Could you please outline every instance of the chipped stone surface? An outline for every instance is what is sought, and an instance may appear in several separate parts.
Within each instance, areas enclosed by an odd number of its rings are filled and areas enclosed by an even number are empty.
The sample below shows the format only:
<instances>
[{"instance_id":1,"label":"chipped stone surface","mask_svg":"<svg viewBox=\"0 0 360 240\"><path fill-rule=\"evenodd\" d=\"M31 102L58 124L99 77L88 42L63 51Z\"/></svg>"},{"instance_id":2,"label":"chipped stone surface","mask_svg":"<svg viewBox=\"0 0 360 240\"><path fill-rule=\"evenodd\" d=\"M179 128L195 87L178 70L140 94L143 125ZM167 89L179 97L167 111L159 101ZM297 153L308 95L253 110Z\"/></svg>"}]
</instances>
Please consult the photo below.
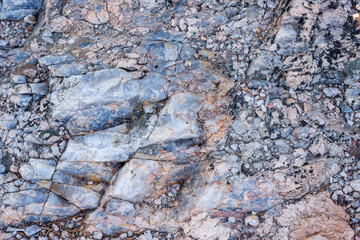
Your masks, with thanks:
<instances>
[{"instance_id":1,"label":"chipped stone surface","mask_svg":"<svg viewBox=\"0 0 360 240\"><path fill-rule=\"evenodd\" d=\"M66 1L0 0L0 239L173 239L356 239L360 237L360 147L359 132L360 120L359 47L360 5L355 1L309 1L301 0L279 1L266 0L226 1L181 0L171 1L147 0L70 0Z\"/></svg>"}]
</instances>

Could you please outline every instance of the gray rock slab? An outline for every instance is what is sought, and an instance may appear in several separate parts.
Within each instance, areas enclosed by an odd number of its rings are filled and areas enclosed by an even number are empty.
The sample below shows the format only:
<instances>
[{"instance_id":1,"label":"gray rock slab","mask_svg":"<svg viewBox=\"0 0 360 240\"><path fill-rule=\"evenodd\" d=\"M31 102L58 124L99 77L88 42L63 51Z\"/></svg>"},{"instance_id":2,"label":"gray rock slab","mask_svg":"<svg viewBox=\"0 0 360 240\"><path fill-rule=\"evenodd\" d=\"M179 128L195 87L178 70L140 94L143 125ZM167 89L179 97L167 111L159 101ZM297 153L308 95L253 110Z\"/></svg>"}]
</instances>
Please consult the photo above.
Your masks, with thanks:
<instances>
[{"instance_id":1,"label":"gray rock slab","mask_svg":"<svg viewBox=\"0 0 360 240\"><path fill-rule=\"evenodd\" d=\"M138 72L132 73L127 72L121 69L105 69L79 76L73 76L64 79L62 84L55 89L51 95L52 111L53 118L63 121L69 120L69 124L70 130L78 128L83 131L100 130L115 126L125 121L135 120L139 118L139 110L141 110L143 101L150 102L156 102L165 99L168 94L168 84L166 79L161 75L154 73L148 73L145 77L141 77L141 73Z\"/></svg>"},{"instance_id":2,"label":"gray rock slab","mask_svg":"<svg viewBox=\"0 0 360 240\"><path fill-rule=\"evenodd\" d=\"M19 171L23 179L28 181L49 180L50 180L55 170L56 165L56 161L52 160L37 159L31 158L28 163L23 163L21 166Z\"/></svg>"},{"instance_id":3,"label":"gray rock slab","mask_svg":"<svg viewBox=\"0 0 360 240\"><path fill-rule=\"evenodd\" d=\"M170 98L167 104L161 112L156 126L154 130L150 136L147 143L150 144L158 143L162 142L173 141L181 139L186 139L199 137L201 133L197 120L197 112L199 109L199 105L197 100L197 96L191 93L181 93L175 95Z\"/></svg>"},{"instance_id":4,"label":"gray rock slab","mask_svg":"<svg viewBox=\"0 0 360 240\"><path fill-rule=\"evenodd\" d=\"M118 198L129 201L134 202L143 200L143 198L149 196L154 190L154 182L149 179L149 176L154 175L159 169L159 164L154 161L131 160L121 169L118 175L113 191L111 195Z\"/></svg>"},{"instance_id":5,"label":"gray rock slab","mask_svg":"<svg viewBox=\"0 0 360 240\"><path fill-rule=\"evenodd\" d=\"M62 63L67 62L74 60L74 57L70 55L64 55L58 56L52 55L49 55L42 57L38 59L39 63L42 65L51 66L49 65L54 65Z\"/></svg>"},{"instance_id":6,"label":"gray rock slab","mask_svg":"<svg viewBox=\"0 0 360 240\"><path fill-rule=\"evenodd\" d=\"M41 95L47 95L48 93L48 85L45 83L34 83L30 85L32 94Z\"/></svg>"},{"instance_id":7,"label":"gray rock slab","mask_svg":"<svg viewBox=\"0 0 360 240\"><path fill-rule=\"evenodd\" d=\"M68 176L72 176L80 178L85 179L88 181L98 181L96 182L105 181L109 181L113 174L113 168L109 166L108 167L105 163L87 162L70 162L66 161L64 162L59 162L56 169L58 171L60 171Z\"/></svg>"},{"instance_id":8,"label":"gray rock slab","mask_svg":"<svg viewBox=\"0 0 360 240\"><path fill-rule=\"evenodd\" d=\"M85 187L71 186L71 185L56 183L52 183L50 190L51 191L61 197L67 200L76 206L83 210L87 209L91 209L97 207L99 203L101 196L101 195Z\"/></svg>"},{"instance_id":9,"label":"gray rock slab","mask_svg":"<svg viewBox=\"0 0 360 240\"><path fill-rule=\"evenodd\" d=\"M351 182L350 181L350 186L356 191L360 192L360 178L359 180L355 180Z\"/></svg>"},{"instance_id":10,"label":"gray rock slab","mask_svg":"<svg viewBox=\"0 0 360 240\"><path fill-rule=\"evenodd\" d=\"M47 194L39 191L31 190L27 190L23 191L12 193L5 194L3 198L3 204L12 206L13 207L21 207L34 203L42 203L46 201L48 196Z\"/></svg>"},{"instance_id":11,"label":"gray rock slab","mask_svg":"<svg viewBox=\"0 0 360 240\"><path fill-rule=\"evenodd\" d=\"M72 216L80 212L79 208L53 193L49 193L49 197L46 203L42 212L42 216L47 216L56 219Z\"/></svg>"},{"instance_id":12,"label":"gray rock slab","mask_svg":"<svg viewBox=\"0 0 360 240\"><path fill-rule=\"evenodd\" d=\"M194 166L190 164L186 165L176 165L170 162L132 159L120 170L113 188L109 192L110 196L132 202L140 202L158 190L165 189L171 183L181 182L188 178L194 169Z\"/></svg>"},{"instance_id":13,"label":"gray rock slab","mask_svg":"<svg viewBox=\"0 0 360 240\"><path fill-rule=\"evenodd\" d=\"M154 115L147 120L130 130L127 134L119 132L116 127L84 136L76 137L72 140L69 141L66 149L61 158L61 161L82 162L120 162L127 161L129 156L135 152L139 148L144 145L145 141L153 130L156 122L157 117Z\"/></svg>"},{"instance_id":14,"label":"gray rock slab","mask_svg":"<svg viewBox=\"0 0 360 240\"><path fill-rule=\"evenodd\" d=\"M84 74L87 72L87 68L86 68L85 64L79 63L70 63L68 64L61 64L49 66L49 69L52 75L56 77L69 77L73 75L77 75Z\"/></svg>"},{"instance_id":15,"label":"gray rock slab","mask_svg":"<svg viewBox=\"0 0 360 240\"><path fill-rule=\"evenodd\" d=\"M341 94L340 90L336 88L324 88L323 90L324 94L328 97L333 97L340 96Z\"/></svg>"},{"instance_id":16,"label":"gray rock slab","mask_svg":"<svg viewBox=\"0 0 360 240\"><path fill-rule=\"evenodd\" d=\"M30 225L32 226L29 226L24 229L24 233L29 237L41 231L42 230L39 226L35 225Z\"/></svg>"},{"instance_id":17,"label":"gray rock slab","mask_svg":"<svg viewBox=\"0 0 360 240\"><path fill-rule=\"evenodd\" d=\"M0 20L20 20L22 19L29 14L31 14L36 15L36 14L40 9L43 3L43 0L4 0L0 2L2 2L2 7L0 3Z\"/></svg>"},{"instance_id":18,"label":"gray rock slab","mask_svg":"<svg viewBox=\"0 0 360 240\"><path fill-rule=\"evenodd\" d=\"M112 234L116 232L122 232L127 230L129 224L133 223L135 221L134 218L138 213L137 212L134 205L132 203L118 199L113 198L108 201L106 208L102 209L98 209L90 214L87 221L93 222L95 226L103 232L107 234Z\"/></svg>"}]
</instances>

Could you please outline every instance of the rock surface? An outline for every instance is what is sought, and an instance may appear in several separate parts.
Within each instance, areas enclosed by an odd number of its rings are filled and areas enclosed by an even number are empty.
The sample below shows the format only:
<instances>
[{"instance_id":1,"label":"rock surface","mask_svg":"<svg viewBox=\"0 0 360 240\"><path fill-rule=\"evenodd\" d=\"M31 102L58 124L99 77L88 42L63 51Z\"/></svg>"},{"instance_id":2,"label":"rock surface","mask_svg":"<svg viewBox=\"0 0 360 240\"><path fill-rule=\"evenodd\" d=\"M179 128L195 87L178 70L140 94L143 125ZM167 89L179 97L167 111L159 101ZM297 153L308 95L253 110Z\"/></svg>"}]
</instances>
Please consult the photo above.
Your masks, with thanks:
<instances>
[{"instance_id":1,"label":"rock surface","mask_svg":"<svg viewBox=\"0 0 360 240\"><path fill-rule=\"evenodd\" d=\"M0 0L0 239L225 239L360 239L360 88L359 53L360 2L347 0L317 1L293 0L285 1L261 0L229 1L179 0L168 1L148 0L125 1L121 0L47 0Z\"/></svg>"},{"instance_id":2,"label":"rock surface","mask_svg":"<svg viewBox=\"0 0 360 240\"><path fill-rule=\"evenodd\" d=\"M349 217L343 209L332 202L328 194L323 192L316 195L310 195L306 197L301 201L295 204L290 204L283 209L277 221L279 223L281 231L278 236L279 239L354 239L354 233L348 224ZM284 232L288 232L288 236L280 236Z\"/></svg>"},{"instance_id":3,"label":"rock surface","mask_svg":"<svg viewBox=\"0 0 360 240\"><path fill-rule=\"evenodd\" d=\"M33 13L33 15L37 14L42 6L43 2L42 0L15 0L17 1L9 0L2 0L1 4L0 5L0 20L18 20L22 19L28 15Z\"/></svg>"}]
</instances>

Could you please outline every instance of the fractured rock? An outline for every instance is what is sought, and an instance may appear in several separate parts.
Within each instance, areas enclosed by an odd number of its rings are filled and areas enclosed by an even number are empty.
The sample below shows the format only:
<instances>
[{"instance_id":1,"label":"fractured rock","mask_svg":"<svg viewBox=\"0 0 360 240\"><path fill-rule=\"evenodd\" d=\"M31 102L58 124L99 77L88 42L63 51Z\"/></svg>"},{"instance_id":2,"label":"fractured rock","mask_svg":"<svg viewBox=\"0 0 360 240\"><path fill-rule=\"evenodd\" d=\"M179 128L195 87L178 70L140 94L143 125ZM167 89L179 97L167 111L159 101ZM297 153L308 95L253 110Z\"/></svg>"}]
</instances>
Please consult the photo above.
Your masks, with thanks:
<instances>
[{"instance_id":1,"label":"fractured rock","mask_svg":"<svg viewBox=\"0 0 360 240\"><path fill-rule=\"evenodd\" d=\"M97 193L92 190L85 187L71 186L71 185L56 183L52 183L50 189L49 188L50 191L67 200L79 208L83 210L87 209L91 209L97 207L99 203L101 195Z\"/></svg>"},{"instance_id":2,"label":"fractured rock","mask_svg":"<svg viewBox=\"0 0 360 240\"><path fill-rule=\"evenodd\" d=\"M42 212L41 213L42 216L55 220L62 218L66 218L67 217L72 216L80 212L80 209L78 208L74 205L68 202L62 198L53 193L49 193L49 196L45 204Z\"/></svg>"},{"instance_id":3,"label":"fractured rock","mask_svg":"<svg viewBox=\"0 0 360 240\"><path fill-rule=\"evenodd\" d=\"M122 162L127 161L129 156L135 152L139 148L144 145L146 140L154 128L157 117L153 116L147 121L145 120L144 126L142 125L135 127L127 133L121 133L125 130L120 128L124 126L122 126L109 129L84 136L74 138L74 140L70 140L66 149L61 158L61 161L82 162Z\"/></svg>"},{"instance_id":4,"label":"fractured rock","mask_svg":"<svg viewBox=\"0 0 360 240\"><path fill-rule=\"evenodd\" d=\"M142 101L155 102L165 99L167 96L167 82L165 78L155 73L151 73L140 79L140 73L129 73L121 69L105 69L79 76L74 76L64 79L62 84L51 94L51 102L53 105L53 111L52 116L56 119L64 121L69 121L68 127L75 132L83 131L100 130L122 124L130 120L138 119L142 109Z\"/></svg>"}]
</instances>

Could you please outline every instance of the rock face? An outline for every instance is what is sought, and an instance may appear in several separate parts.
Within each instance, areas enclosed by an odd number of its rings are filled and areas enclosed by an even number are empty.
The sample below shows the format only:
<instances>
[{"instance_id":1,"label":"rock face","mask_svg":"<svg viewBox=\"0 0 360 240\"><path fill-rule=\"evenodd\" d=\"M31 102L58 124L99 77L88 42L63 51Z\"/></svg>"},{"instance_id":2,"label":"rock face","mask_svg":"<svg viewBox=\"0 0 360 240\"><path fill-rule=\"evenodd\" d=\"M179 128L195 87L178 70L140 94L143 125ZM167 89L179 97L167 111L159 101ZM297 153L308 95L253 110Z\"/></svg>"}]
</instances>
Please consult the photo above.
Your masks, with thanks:
<instances>
[{"instance_id":1,"label":"rock face","mask_svg":"<svg viewBox=\"0 0 360 240\"><path fill-rule=\"evenodd\" d=\"M0 239L18 239L28 237L32 239L308 239L356 239L360 237L360 145L359 141L360 107L359 5L354 1L257 0L235 1L174 0L170 1L148 0L125 1L121 0L47 0L0 0Z\"/></svg>"},{"instance_id":2,"label":"rock face","mask_svg":"<svg viewBox=\"0 0 360 240\"><path fill-rule=\"evenodd\" d=\"M310 195L306 197L298 203L289 205L283 209L278 219L277 220L280 226L280 232L277 237L280 239L354 239L354 233L348 224L349 217L343 209L330 200L329 194L325 193L320 193L316 195ZM282 235L283 232L288 232L287 236Z\"/></svg>"},{"instance_id":3,"label":"rock face","mask_svg":"<svg viewBox=\"0 0 360 240\"><path fill-rule=\"evenodd\" d=\"M51 104L53 104L53 117L59 120L68 122L68 129L75 132L100 130L119 125L125 122L135 120L140 117L142 108L142 102L154 103L162 100L166 98L168 94L167 80L162 76L155 73L151 73L146 76L142 76L138 73L132 74L120 69L110 69L106 70L102 70L79 76L74 76L64 79L59 87L51 96Z\"/></svg>"}]
</instances>

